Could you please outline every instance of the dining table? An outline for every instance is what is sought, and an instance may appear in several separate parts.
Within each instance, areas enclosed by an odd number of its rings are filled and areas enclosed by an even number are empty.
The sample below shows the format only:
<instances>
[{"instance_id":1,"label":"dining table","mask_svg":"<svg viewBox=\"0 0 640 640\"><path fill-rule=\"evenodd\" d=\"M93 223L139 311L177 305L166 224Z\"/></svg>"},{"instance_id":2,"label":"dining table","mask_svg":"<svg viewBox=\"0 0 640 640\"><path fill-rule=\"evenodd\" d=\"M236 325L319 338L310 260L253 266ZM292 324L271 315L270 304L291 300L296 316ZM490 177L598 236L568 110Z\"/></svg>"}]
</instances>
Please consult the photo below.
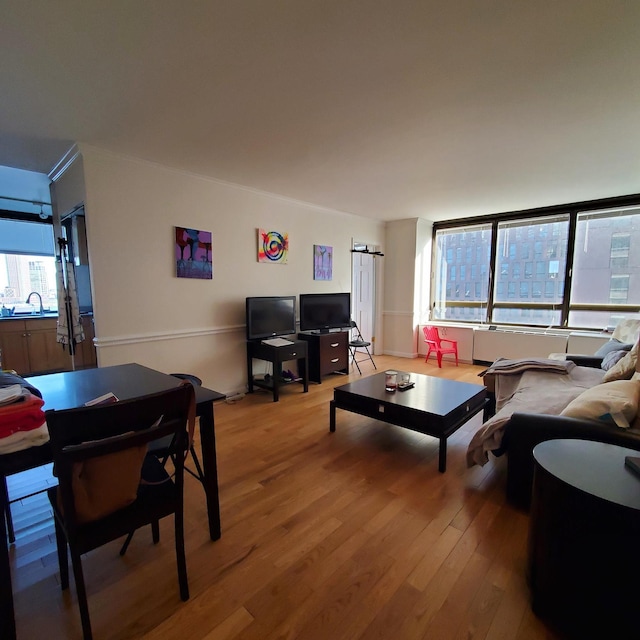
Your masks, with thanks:
<instances>
[{"instance_id":1,"label":"dining table","mask_svg":"<svg viewBox=\"0 0 640 640\"><path fill-rule=\"evenodd\" d=\"M180 379L136 363L118 365L35 376L26 378L27 382L40 391L44 402L43 410L62 410L78 407L105 394L112 393L120 400L126 400L171 389L182 383ZM210 540L218 540L221 535L220 514L213 403L225 399L226 395L199 385L194 385L202 454L203 484L207 507ZM5 640L16 640L16 633L7 532L5 518L6 496L0 490L0 639ZM0 480L4 482L7 476L53 462L49 442L38 446L32 446L19 451L0 455Z\"/></svg>"}]
</instances>

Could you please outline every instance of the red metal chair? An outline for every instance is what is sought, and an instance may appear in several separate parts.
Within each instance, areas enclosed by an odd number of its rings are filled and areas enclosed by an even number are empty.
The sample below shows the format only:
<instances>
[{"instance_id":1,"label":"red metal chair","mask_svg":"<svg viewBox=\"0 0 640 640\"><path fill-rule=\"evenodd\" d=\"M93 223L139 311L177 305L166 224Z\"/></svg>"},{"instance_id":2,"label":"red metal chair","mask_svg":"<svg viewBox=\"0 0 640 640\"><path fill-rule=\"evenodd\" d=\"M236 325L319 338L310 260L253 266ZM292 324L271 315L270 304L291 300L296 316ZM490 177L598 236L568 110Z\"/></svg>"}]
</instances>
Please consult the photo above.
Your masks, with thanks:
<instances>
[{"instance_id":1,"label":"red metal chair","mask_svg":"<svg viewBox=\"0 0 640 640\"><path fill-rule=\"evenodd\" d=\"M437 358L439 369L442 365L442 354L454 354L455 356L456 366L458 366L458 356L457 341L446 339L442 339L439 335L438 327L428 325L423 327L424 339L428 346L428 351L426 355L425 362L427 362L431 352L435 351ZM451 347L443 347L442 342L450 343Z\"/></svg>"}]
</instances>

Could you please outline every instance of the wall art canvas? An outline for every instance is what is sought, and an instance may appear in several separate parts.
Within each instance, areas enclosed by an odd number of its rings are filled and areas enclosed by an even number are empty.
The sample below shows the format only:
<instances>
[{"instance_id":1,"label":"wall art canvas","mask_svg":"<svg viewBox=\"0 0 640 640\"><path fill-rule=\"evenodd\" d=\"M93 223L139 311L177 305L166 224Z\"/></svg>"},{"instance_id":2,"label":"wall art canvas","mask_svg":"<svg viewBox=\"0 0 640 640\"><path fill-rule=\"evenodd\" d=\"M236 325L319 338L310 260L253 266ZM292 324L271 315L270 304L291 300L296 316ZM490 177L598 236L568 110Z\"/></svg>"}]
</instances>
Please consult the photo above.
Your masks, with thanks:
<instances>
[{"instance_id":1,"label":"wall art canvas","mask_svg":"<svg viewBox=\"0 0 640 640\"><path fill-rule=\"evenodd\" d=\"M321 245L314 245L314 280L319 280L328 281L332 280L332 269L333 249L331 246Z\"/></svg>"},{"instance_id":2,"label":"wall art canvas","mask_svg":"<svg viewBox=\"0 0 640 640\"><path fill-rule=\"evenodd\" d=\"M175 226L175 233L176 242L175 247L176 273L177 277L182 278L213 279L212 233L193 229Z\"/></svg>"},{"instance_id":3,"label":"wall art canvas","mask_svg":"<svg viewBox=\"0 0 640 640\"><path fill-rule=\"evenodd\" d=\"M287 264L289 245L288 233L284 232L271 231L263 229L258 229L258 262L264 263L281 264Z\"/></svg>"}]
</instances>

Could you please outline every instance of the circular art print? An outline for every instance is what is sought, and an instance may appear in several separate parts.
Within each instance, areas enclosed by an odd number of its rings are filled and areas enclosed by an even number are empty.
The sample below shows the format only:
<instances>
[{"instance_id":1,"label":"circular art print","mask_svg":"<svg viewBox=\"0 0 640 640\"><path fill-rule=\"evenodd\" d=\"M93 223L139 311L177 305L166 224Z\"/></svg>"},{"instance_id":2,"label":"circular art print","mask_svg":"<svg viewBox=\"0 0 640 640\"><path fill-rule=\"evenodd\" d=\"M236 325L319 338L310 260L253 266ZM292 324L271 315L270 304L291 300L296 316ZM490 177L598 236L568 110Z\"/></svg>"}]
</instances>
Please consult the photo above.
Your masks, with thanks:
<instances>
[{"instance_id":1,"label":"circular art print","mask_svg":"<svg viewBox=\"0 0 640 640\"><path fill-rule=\"evenodd\" d=\"M289 246L288 233L284 233L262 229L258 229L258 262L281 264L287 264Z\"/></svg>"}]
</instances>

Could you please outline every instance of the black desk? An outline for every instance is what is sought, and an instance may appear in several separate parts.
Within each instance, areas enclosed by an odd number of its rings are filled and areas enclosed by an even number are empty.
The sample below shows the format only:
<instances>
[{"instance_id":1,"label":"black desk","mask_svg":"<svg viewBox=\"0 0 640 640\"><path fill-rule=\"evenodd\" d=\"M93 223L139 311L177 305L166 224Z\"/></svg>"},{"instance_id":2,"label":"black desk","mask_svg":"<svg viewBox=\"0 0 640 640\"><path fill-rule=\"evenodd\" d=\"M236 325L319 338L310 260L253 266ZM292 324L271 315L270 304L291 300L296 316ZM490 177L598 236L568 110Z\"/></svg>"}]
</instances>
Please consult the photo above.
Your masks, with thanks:
<instances>
[{"instance_id":1,"label":"black desk","mask_svg":"<svg viewBox=\"0 0 640 640\"><path fill-rule=\"evenodd\" d=\"M280 380L280 371L282 363L294 360L298 360L298 371L299 379L294 381L302 383L304 393L308 392L308 373L307 342L300 340L292 341L291 345L277 346L265 344L258 340L247 341L248 392L252 393L255 386L272 391L274 403L279 400L279 387L289 383ZM272 375L270 381L253 379L253 358L264 360L272 363Z\"/></svg>"},{"instance_id":2,"label":"black desk","mask_svg":"<svg viewBox=\"0 0 640 640\"><path fill-rule=\"evenodd\" d=\"M538 444L533 451L535 469L529 532L528 573L534 613L554 624L571 638L633 638L638 632L637 597L637 581L640 574L640 555L637 550L640 537L640 478L625 467L625 456L638 456L638 451L604 443L581 440L555 439Z\"/></svg>"},{"instance_id":3,"label":"black desk","mask_svg":"<svg viewBox=\"0 0 640 640\"><path fill-rule=\"evenodd\" d=\"M81 406L90 400L111 391L119 398L124 400L177 387L181 381L174 377L134 363L116 366L37 376L27 379L30 383L41 391L45 403L43 410L55 409L60 410ZM195 385L196 412L199 419L204 477L203 483L206 496L210 537L214 541L221 537L213 406L213 402L225 398L224 394ZM4 515L4 498L0 492L0 639L13 640L16 636L6 526ZM4 477L51 462L50 446L46 444L13 453L0 456L0 474Z\"/></svg>"}]
</instances>

